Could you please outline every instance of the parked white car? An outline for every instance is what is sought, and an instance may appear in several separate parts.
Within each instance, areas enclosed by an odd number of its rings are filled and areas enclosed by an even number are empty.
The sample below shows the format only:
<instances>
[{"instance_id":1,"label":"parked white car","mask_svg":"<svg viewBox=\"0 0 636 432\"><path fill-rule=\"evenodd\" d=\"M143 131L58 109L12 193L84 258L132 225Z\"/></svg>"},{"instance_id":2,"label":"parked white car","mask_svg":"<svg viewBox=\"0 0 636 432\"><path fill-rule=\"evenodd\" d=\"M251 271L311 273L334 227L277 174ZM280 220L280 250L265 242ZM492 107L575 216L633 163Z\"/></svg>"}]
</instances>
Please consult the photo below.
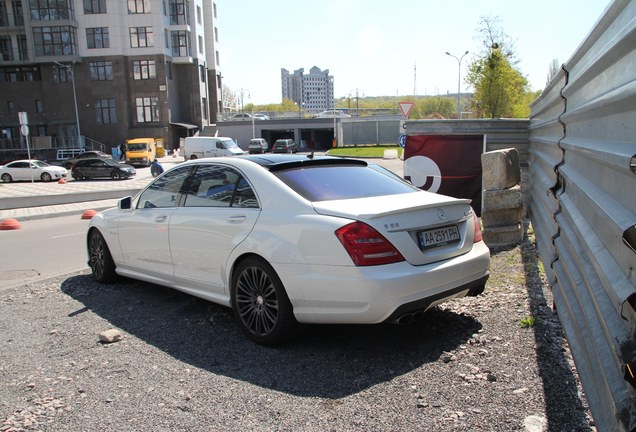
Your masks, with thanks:
<instances>
[{"instance_id":1,"label":"parked white car","mask_svg":"<svg viewBox=\"0 0 636 432\"><path fill-rule=\"evenodd\" d=\"M350 118L351 116L339 110L331 109L333 110L329 110L323 111L315 115L315 118Z\"/></svg>"},{"instance_id":2,"label":"parked white car","mask_svg":"<svg viewBox=\"0 0 636 432\"><path fill-rule=\"evenodd\" d=\"M16 181L31 181L31 180L48 182L61 179L67 177L68 173L67 169L59 166L55 166L39 160L32 159L30 160L26 159L14 161L0 167L0 180L5 183Z\"/></svg>"},{"instance_id":3,"label":"parked white car","mask_svg":"<svg viewBox=\"0 0 636 432\"><path fill-rule=\"evenodd\" d=\"M134 197L123 198L116 207L93 216L87 232L87 252L93 276L99 282L111 282L119 275L170 287L232 308L237 322L245 334L255 342L268 345L284 342L297 335L301 323L339 323L368 324L386 322L407 323L422 316L426 310L449 299L482 293L489 274L490 253L482 238L479 223L469 201L426 192L393 175L371 167L364 161L342 158L268 154L233 157L201 159L184 162L165 172Z\"/></svg>"}]
</instances>

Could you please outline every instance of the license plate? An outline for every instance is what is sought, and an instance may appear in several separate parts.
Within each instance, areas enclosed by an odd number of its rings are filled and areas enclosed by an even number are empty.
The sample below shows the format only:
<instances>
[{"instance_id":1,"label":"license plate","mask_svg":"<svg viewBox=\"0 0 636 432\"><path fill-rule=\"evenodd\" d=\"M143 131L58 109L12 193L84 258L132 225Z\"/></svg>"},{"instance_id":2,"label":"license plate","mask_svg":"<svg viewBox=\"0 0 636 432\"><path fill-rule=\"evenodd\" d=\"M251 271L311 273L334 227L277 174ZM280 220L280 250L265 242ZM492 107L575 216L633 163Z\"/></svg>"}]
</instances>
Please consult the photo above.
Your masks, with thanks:
<instances>
[{"instance_id":1,"label":"license plate","mask_svg":"<svg viewBox=\"0 0 636 432\"><path fill-rule=\"evenodd\" d=\"M418 237L420 248L423 249L440 246L456 242L459 242L460 238L459 232L456 225L449 226L428 230L418 232Z\"/></svg>"}]
</instances>

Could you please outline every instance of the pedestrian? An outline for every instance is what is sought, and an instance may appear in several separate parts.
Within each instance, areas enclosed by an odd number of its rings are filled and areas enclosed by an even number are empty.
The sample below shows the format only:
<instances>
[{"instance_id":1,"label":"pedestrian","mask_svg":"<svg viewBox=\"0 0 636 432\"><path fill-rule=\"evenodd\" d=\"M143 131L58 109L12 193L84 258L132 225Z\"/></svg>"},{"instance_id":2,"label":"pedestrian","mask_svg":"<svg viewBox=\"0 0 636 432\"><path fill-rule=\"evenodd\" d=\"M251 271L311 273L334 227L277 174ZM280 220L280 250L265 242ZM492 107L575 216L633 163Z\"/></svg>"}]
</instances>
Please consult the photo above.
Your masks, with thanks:
<instances>
[{"instance_id":1,"label":"pedestrian","mask_svg":"<svg viewBox=\"0 0 636 432\"><path fill-rule=\"evenodd\" d=\"M151 165L150 170L153 177L156 177L165 171L163 168L159 163L157 159L154 159Z\"/></svg>"},{"instance_id":2,"label":"pedestrian","mask_svg":"<svg viewBox=\"0 0 636 432\"><path fill-rule=\"evenodd\" d=\"M126 144L125 142L121 142L123 143L119 144L119 160L126 160Z\"/></svg>"}]
</instances>

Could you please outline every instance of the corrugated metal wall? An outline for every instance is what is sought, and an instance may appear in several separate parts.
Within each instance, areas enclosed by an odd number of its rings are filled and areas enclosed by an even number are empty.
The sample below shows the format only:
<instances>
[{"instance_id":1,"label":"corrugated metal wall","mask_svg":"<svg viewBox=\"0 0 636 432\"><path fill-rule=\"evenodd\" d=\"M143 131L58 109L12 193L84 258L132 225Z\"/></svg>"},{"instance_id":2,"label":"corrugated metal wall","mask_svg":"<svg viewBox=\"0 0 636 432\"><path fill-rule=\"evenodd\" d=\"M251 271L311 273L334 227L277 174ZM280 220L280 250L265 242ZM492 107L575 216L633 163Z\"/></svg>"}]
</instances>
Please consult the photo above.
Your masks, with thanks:
<instances>
[{"instance_id":1,"label":"corrugated metal wall","mask_svg":"<svg viewBox=\"0 0 636 432\"><path fill-rule=\"evenodd\" d=\"M528 208L543 263L552 288L558 313L568 338L579 374L598 429L602 431L636 431L636 282L636 121L636 1L617 0L610 5L586 39L539 98L533 104L530 124Z\"/></svg>"}]
</instances>

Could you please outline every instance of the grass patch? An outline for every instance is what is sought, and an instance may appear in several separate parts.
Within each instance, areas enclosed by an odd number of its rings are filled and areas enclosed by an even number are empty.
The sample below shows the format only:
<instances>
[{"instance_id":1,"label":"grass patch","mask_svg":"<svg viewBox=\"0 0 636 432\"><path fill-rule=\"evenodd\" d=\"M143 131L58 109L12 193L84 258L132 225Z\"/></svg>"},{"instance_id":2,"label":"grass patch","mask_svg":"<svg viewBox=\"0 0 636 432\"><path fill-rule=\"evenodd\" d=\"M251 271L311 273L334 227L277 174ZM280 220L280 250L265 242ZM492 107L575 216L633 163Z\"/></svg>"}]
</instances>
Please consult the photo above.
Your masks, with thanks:
<instances>
[{"instance_id":1,"label":"grass patch","mask_svg":"<svg viewBox=\"0 0 636 432\"><path fill-rule=\"evenodd\" d=\"M532 316L526 316L520 320L520 326L523 328L531 328L535 326L540 324L540 320L539 319Z\"/></svg>"},{"instance_id":2,"label":"grass patch","mask_svg":"<svg viewBox=\"0 0 636 432\"><path fill-rule=\"evenodd\" d=\"M403 149L398 146L360 145L362 146L350 147L341 147L330 149L326 154L333 156L341 156L365 158L383 158L385 150L398 150L398 157L401 157Z\"/></svg>"}]
</instances>

